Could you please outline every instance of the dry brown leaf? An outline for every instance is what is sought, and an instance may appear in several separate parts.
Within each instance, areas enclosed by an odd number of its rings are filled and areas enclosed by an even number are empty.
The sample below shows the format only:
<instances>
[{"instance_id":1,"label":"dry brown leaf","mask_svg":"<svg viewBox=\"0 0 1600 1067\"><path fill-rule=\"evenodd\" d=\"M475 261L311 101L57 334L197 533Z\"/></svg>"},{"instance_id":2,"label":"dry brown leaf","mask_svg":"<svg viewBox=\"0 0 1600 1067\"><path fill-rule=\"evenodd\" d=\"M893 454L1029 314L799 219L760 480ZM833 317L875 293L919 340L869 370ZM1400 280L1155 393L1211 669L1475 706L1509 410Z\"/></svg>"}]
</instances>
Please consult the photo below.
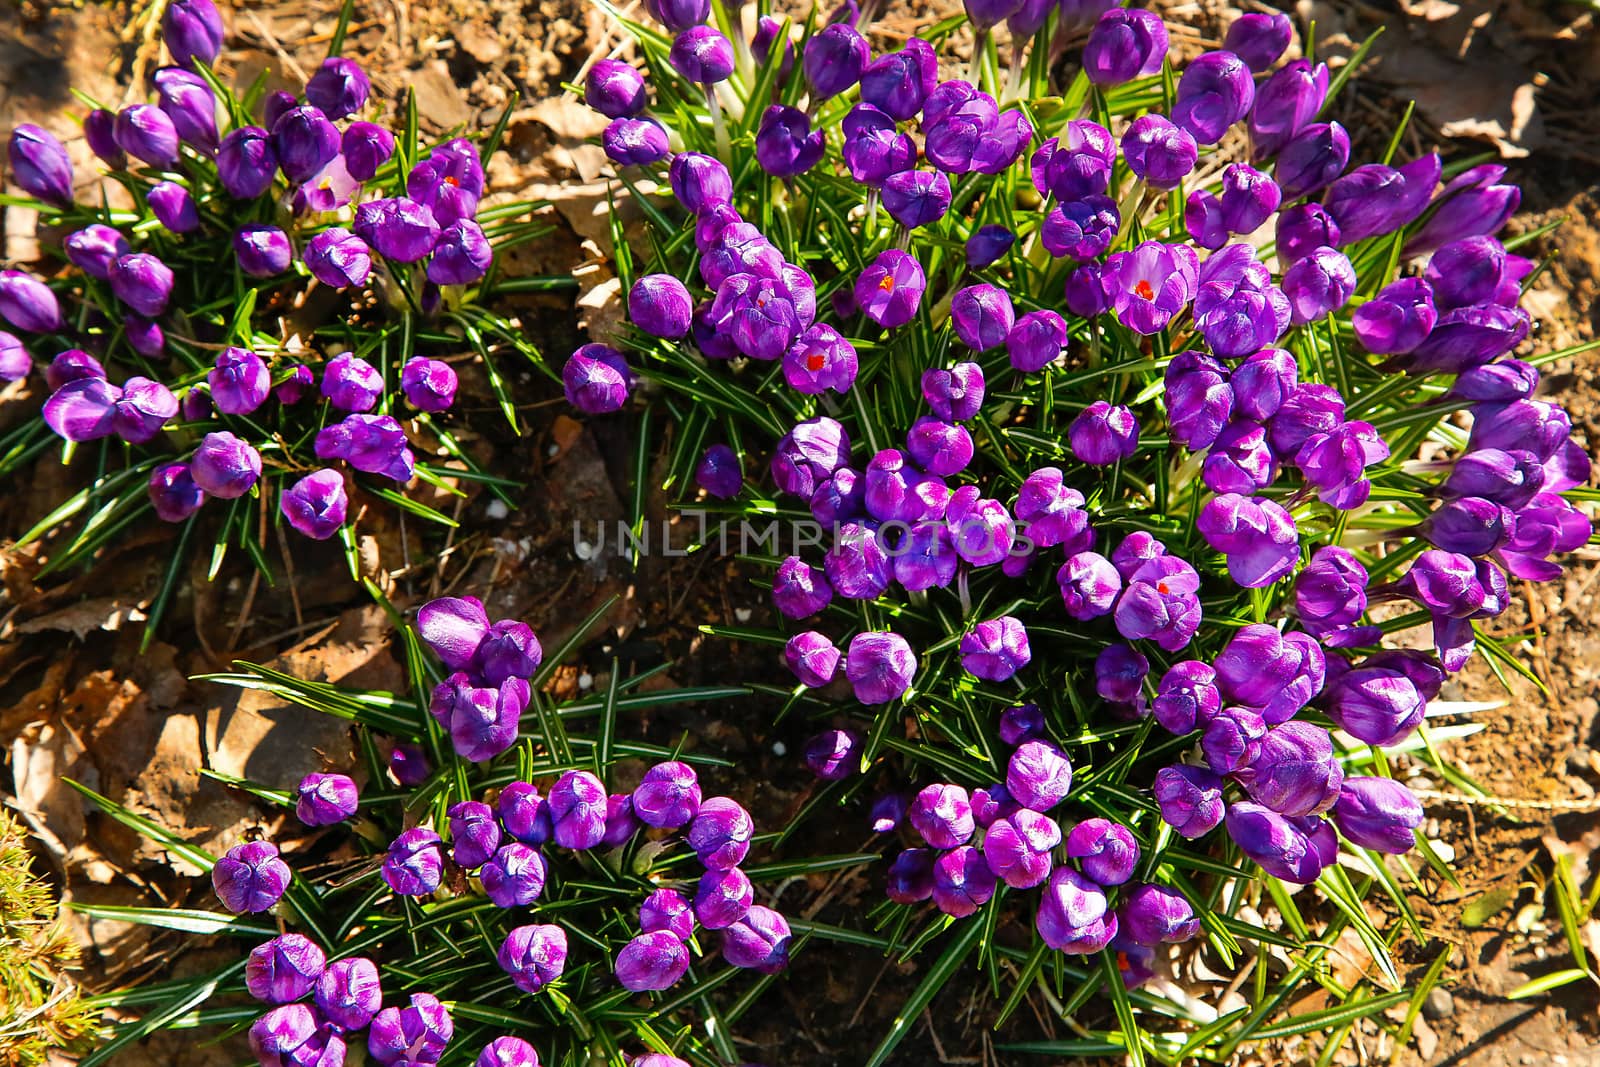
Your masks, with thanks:
<instances>
[{"instance_id":1,"label":"dry brown leaf","mask_svg":"<svg viewBox=\"0 0 1600 1067\"><path fill-rule=\"evenodd\" d=\"M118 631L125 623L145 621L146 617L138 602L122 596L112 596L88 599L24 622L17 626L17 631L24 634L51 631L71 632L80 640L96 630Z\"/></svg>"}]
</instances>

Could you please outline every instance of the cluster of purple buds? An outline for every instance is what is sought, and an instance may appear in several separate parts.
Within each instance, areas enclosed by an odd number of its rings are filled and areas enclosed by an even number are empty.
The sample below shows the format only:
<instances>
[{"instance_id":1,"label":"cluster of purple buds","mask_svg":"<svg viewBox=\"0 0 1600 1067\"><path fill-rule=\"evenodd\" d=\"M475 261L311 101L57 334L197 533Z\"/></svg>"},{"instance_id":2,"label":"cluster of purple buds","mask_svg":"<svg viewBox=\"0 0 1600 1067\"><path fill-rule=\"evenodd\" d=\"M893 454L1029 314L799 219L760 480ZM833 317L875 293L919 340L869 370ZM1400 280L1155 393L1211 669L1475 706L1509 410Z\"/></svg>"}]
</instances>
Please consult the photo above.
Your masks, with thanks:
<instances>
[{"instance_id":1,"label":"cluster of purple buds","mask_svg":"<svg viewBox=\"0 0 1600 1067\"><path fill-rule=\"evenodd\" d=\"M532 680L542 661L542 647L530 626L511 618L491 622L480 599L469 596L436 598L418 608L417 627L420 636L452 673L432 693L428 711L448 734L456 755L471 762L487 762L510 748L517 739L519 721L530 700Z\"/></svg>"}]
</instances>

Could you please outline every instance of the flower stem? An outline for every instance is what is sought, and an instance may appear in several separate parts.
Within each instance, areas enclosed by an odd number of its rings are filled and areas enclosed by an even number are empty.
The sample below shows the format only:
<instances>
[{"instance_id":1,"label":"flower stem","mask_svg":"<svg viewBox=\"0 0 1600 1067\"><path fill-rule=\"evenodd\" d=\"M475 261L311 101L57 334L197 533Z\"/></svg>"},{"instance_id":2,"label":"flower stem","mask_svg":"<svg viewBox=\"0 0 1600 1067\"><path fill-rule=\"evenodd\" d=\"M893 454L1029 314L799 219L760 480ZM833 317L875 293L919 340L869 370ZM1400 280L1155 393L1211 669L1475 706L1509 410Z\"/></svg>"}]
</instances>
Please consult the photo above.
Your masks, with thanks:
<instances>
[{"instance_id":1,"label":"flower stem","mask_svg":"<svg viewBox=\"0 0 1600 1067\"><path fill-rule=\"evenodd\" d=\"M731 164L731 145L723 114L719 102L715 85L709 84L705 88L708 109L712 117L717 154L718 158L725 164Z\"/></svg>"}]
</instances>

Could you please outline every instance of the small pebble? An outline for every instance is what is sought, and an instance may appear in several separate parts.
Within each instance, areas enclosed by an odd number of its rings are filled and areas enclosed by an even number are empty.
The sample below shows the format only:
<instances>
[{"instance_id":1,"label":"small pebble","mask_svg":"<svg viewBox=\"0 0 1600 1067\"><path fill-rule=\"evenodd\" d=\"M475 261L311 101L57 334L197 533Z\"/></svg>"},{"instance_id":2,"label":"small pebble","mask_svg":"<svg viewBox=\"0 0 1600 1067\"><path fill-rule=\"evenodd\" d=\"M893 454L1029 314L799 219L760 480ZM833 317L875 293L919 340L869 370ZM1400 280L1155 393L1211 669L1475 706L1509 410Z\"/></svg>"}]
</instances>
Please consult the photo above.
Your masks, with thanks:
<instances>
[{"instance_id":1,"label":"small pebble","mask_svg":"<svg viewBox=\"0 0 1600 1067\"><path fill-rule=\"evenodd\" d=\"M787 751L787 747L785 743L781 741L774 741L772 745L773 754L779 757L786 755Z\"/></svg>"},{"instance_id":2,"label":"small pebble","mask_svg":"<svg viewBox=\"0 0 1600 1067\"><path fill-rule=\"evenodd\" d=\"M587 561L595 557L596 552L595 547L588 542L580 540L575 543L574 548L575 553L580 560Z\"/></svg>"},{"instance_id":3,"label":"small pebble","mask_svg":"<svg viewBox=\"0 0 1600 1067\"><path fill-rule=\"evenodd\" d=\"M509 509L505 502L497 498L492 498L486 506L486 514L489 519L494 520L503 520L509 515Z\"/></svg>"},{"instance_id":4,"label":"small pebble","mask_svg":"<svg viewBox=\"0 0 1600 1067\"><path fill-rule=\"evenodd\" d=\"M589 673L585 671L578 676L577 681L578 687L582 690L586 691L592 688L594 681L594 677Z\"/></svg>"},{"instance_id":5,"label":"small pebble","mask_svg":"<svg viewBox=\"0 0 1600 1067\"><path fill-rule=\"evenodd\" d=\"M741 623L748 622L752 616L752 610L745 608L736 608L734 612L737 621Z\"/></svg>"},{"instance_id":6,"label":"small pebble","mask_svg":"<svg viewBox=\"0 0 1600 1067\"><path fill-rule=\"evenodd\" d=\"M1454 1004L1453 997L1449 991L1441 987L1436 987L1430 991L1425 999L1422 1009L1423 1016L1431 1020L1437 1020L1450 1017L1454 1011Z\"/></svg>"}]
</instances>

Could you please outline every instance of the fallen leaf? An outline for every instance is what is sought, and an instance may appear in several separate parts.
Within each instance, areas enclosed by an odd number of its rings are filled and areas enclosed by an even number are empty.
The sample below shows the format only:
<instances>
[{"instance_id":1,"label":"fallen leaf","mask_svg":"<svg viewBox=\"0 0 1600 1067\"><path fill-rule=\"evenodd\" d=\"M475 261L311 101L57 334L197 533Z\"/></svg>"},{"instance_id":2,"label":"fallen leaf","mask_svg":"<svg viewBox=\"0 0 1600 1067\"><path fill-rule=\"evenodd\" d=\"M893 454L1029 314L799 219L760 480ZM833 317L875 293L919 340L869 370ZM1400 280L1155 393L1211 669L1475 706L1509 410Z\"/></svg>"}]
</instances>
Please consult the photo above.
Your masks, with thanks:
<instances>
[{"instance_id":1,"label":"fallen leaf","mask_svg":"<svg viewBox=\"0 0 1600 1067\"><path fill-rule=\"evenodd\" d=\"M16 629L20 633L37 633L47 631L65 631L73 633L80 641L95 630L117 631L128 622L143 622L147 617L137 602L119 596L88 599L19 624Z\"/></svg>"}]
</instances>

